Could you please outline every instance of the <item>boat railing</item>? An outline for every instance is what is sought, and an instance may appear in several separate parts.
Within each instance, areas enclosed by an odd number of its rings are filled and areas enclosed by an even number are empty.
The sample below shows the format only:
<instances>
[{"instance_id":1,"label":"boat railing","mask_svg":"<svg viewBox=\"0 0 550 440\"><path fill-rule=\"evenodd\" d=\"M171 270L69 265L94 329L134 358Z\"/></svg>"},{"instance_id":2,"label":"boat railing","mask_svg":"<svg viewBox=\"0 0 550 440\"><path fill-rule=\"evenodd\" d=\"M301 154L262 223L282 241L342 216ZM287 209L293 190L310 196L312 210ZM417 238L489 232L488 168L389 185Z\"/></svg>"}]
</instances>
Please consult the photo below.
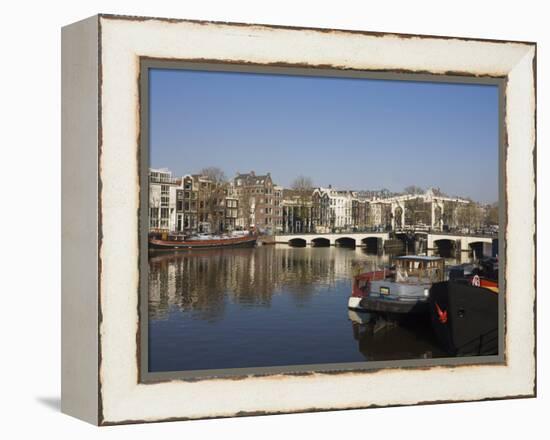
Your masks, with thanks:
<instances>
[{"instance_id":1,"label":"boat railing","mask_svg":"<svg viewBox=\"0 0 550 440\"><path fill-rule=\"evenodd\" d=\"M435 282L442 281L443 277L441 269L437 268L433 268L411 269L398 268L395 273L395 281L400 283L409 284L432 284Z\"/></svg>"},{"instance_id":2,"label":"boat railing","mask_svg":"<svg viewBox=\"0 0 550 440\"><path fill-rule=\"evenodd\" d=\"M358 275L357 277L359 280L372 281L376 281L385 280L391 273L391 271L385 268L384 269L369 271L371 272L365 272Z\"/></svg>"}]
</instances>

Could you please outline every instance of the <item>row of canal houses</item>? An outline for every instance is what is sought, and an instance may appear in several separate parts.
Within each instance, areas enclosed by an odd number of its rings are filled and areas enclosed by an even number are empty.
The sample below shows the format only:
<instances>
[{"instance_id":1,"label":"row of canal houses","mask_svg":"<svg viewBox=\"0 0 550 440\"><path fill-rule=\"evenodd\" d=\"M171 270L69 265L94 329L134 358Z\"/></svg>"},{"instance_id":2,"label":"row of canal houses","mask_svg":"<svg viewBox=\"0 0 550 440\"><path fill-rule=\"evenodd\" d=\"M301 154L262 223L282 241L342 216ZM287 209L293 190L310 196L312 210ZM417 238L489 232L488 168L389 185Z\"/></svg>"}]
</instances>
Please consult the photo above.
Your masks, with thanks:
<instances>
[{"instance_id":1,"label":"row of canal houses","mask_svg":"<svg viewBox=\"0 0 550 440\"><path fill-rule=\"evenodd\" d=\"M151 169L149 173L149 225L151 230L174 231L189 233L204 232L218 232L247 229L253 226L266 233L318 233L367 229L394 230L421 225L435 230L456 226L460 221L457 214L460 207L469 204L467 200L446 197L430 189L424 194L391 195L378 192L365 192L334 189L330 186L323 188L286 189L274 183L270 174L258 175L253 171L246 173L238 173L229 181L219 181L213 176L191 174L175 178L168 169Z\"/></svg>"}]
</instances>

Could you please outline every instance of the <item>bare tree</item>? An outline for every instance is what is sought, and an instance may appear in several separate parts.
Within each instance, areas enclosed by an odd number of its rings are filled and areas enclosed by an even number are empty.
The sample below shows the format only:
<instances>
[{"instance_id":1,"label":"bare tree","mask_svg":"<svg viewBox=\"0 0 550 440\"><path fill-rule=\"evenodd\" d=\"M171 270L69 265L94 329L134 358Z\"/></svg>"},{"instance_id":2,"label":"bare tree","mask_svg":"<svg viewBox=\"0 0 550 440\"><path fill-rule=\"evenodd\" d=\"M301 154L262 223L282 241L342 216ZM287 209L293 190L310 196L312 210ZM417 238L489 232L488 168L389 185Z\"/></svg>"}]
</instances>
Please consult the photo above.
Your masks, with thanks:
<instances>
[{"instance_id":1,"label":"bare tree","mask_svg":"<svg viewBox=\"0 0 550 440\"><path fill-rule=\"evenodd\" d=\"M207 177L210 182L205 194L205 202L210 224L214 232L220 232L223 226L223 222L225 215L225 198L227 186L227 179L223 170L217 167L208 167L202 169L200 172L201 176Z\"/></svg>"},{"instance_id":2,"label":"bare tree","mask_svg":"<svg viewBox=\"0 0 550 440\"><path fill-rule=\"evenodd\" d=\"M435 196L446 197L447 197L447 194L445 193L438 187L439 188L432 188L432 191Z\"/></svg>"},{"instance_id":3,"label":"bare tree","mask_svg":"<svg viewBox=\"0 0 550 440\"><path fill-rule=\"evenodd\" d=\"M389 189L385 188L383 188L379 190L379 195L384 198L386 197L390 197L392 194L392 193Z\"/></svg>"},{"instance_id":4,"label":"bare tree","mask_svg":"<svg viewBox=\"0 0 550 440\"><path fill-rule=\"evenodd\" d=\"M313 183L311 178L309 177L303 176L299 176L292 182L291 187L293 189L304 193L311 192L313 189Z\"/></svg>"},{"instance_id":5,"label":"bare tree","mask_svg":"<svg viewBox=\"0 0 550 440\"><path fill-rule=\"evenodd\" d=\"M441 216L441 221L442 225L445 225L450 228L456 228L458 220L458 215L460 208L458 202L454 201L444 201L444 207L443 212Z\"/></svg>"},{"instance_id":6,"label":"bare tree","mask_svg":"<svg viewBox=\"0 0 550 440\"><path fill-rule=\"evenodd\" d=\"M485 219L484 219L486 224L489 225L498 225L499 223L499 210L498 203L492 203L494 204L489 205L486 211Z\"/></svg>"},{"instance_id":7,"label":"bare tree","mask_svg":"<svg viewBox=\"0 0 550 440\"><path fill-rule=\"evenodd\" d=\"M225 173L221 169L217 167L211 166L212 167L207 167L202 169L200 172L201 175L209 178L213 183L218 184L224 183L228 181L227 180Z\"/></svg>"},{"instance_id":8,"label":"bare tree","mask_svg":"<svg viewBox=\"0 0 550 440\"><path fill-rule=\"evenodd\" d=\"M251 216L255 208L255 202L254 198L250 195L250 189L246 188L242 188L240 193L238 197L239 199L239 217L242 217L244 220L244 225L245 229L250 228L251 224Z\"/></svg>"},{"instance_id":9,"label":"bare tree","mask_svg":"<svg viewBox=\"0 0 550 440\"><path fill-rule=\"evenodd\" d=\"M409 185L411 186L408 186L403 190L405 194L417 195L422 194L425 192L424 189L418 186L414 185Z\"/></svg>"},{"instance_id":10,"label":"bare tree","mask_svg":"<svg viewBox=\"0 0 550 440\"><path fill-rule=\"evenodd\" d=\"M478 204L474 202L470 202L469 204L463 205L458 209L457 216L457 221L461 227L465 227L470 229L479 227L483 220L483 213L481 208Z\"/></svg>"},{"instance_id":11,"label":"bare tree","mask_svg":"<svg viewBox=\"0 0 550 440\"><path fill-rule=\"evenodd\" d=\"M312 221L311 216L311 212L313 189L313 183L311 177L299 176L292 182L291 187L297 194L298 208L298 216L303 228L305 226L309 230Z\"/></svg>"}]
</instances>

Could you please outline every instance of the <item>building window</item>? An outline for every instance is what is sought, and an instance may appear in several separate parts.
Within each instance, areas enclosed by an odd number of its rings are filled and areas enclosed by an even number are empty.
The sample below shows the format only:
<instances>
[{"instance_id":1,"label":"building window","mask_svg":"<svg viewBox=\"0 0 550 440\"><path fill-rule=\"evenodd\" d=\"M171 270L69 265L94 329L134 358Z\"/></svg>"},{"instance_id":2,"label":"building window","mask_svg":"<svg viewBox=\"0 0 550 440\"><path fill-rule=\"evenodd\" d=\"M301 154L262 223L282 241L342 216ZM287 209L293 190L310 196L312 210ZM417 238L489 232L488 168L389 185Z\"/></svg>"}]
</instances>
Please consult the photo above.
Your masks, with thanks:
<instances>
[{"instance_id":1,"label":"building window","mask_svg":"<svg viewBox=\"0 0 550 440\"><path fill-rule=\"evenodd\" d=\"M150 227L153 228L158 228L159 226L158 213L159 215L159 208L150 208Z\"/></svg>"}]
</instances>

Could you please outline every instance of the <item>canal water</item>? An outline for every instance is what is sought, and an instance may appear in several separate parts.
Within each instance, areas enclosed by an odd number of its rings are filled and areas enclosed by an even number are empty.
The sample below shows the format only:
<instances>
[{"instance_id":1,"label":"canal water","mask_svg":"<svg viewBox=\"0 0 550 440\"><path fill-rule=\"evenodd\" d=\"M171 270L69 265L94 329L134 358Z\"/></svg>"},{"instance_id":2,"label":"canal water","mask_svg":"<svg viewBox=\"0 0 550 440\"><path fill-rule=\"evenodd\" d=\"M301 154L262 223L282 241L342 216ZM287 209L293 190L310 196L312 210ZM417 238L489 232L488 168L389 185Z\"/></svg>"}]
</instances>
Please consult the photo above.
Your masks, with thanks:
<instances>
[{"instance_id":1,"label":"canal water","mask_svg":"<svg viewBox=\"0 0 550 440\"><path fill-rule=\"evenodd\" d=\"M282 244L246 249L202 250L165 254L152 254L149 258L149 372L156 372L296 365L442 357L446 355L438 348L428 322L398 323L385 321L377 317L351 312L347 307L353 274L383 266L389 258L369 255L362 248L322 247L293 248Z\"/></svg>"}]
</instances>

